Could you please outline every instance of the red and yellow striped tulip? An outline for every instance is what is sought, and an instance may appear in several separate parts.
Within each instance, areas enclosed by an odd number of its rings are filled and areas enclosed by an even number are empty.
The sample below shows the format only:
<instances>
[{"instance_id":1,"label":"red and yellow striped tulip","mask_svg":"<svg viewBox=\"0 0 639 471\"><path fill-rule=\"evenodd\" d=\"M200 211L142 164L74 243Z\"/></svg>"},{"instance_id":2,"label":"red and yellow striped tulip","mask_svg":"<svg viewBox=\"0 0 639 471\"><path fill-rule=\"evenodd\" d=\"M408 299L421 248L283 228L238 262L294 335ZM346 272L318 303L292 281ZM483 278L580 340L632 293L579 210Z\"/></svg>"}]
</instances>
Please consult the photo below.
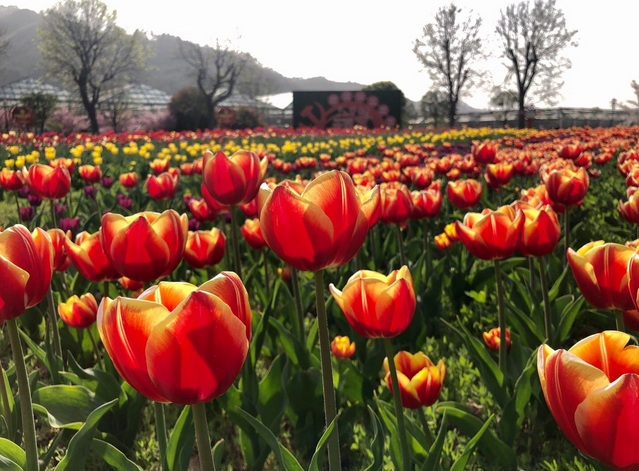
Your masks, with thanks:
<instances>
[{"instance_id":1,"label":"red and yellow striped tulip","mask_svg":"<svg viewBox=\"0 0 639 471\"><path fill-rule=\"evenodd\" d=\"M401 399L403 406L410 409L418 409L422 407L429 407L437 401L440 395L446 374L446 368L442 359L435 365L425 353L419 352L414 355L406 351L399 351L393 359L396 367ZM383 365L387 386L391 392L393 391L388 361L385 357Z\"/></svg>"}]
</instances>

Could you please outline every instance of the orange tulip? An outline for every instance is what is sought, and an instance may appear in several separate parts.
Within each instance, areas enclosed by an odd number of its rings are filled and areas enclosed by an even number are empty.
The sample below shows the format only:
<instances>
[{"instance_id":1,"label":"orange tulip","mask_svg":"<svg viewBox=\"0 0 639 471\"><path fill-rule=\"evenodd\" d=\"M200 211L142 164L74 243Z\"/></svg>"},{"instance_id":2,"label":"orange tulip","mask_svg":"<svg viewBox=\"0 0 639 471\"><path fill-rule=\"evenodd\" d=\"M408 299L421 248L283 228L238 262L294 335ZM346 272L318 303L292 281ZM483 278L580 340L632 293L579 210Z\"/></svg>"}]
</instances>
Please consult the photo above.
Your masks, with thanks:
<instances>
[{"instance_id":1,"label":"orange tulip","mask_svg":"<svg viewBox=\"0 0 639 471\"><path fill-rule=\"evenodd\" d=\"M571 168L565 167L564 168L554 169L546 173L542 173L542 179L545 185L550 199L555 203L567 206L575 205L581 202L587 193L589 185L589 179L588 174L584 168L580 168L574 172Z\"/></svg>"},{"instance_id":2,"label":"orange tulip","mask_svg":"<svg viewBox=\"0 0 639 471\"><path fill-rule=\"evenodd\" d=\"M266 173L268 162L266 157L260 160L256 153L245 150L241 150L228 157L222 151L214 155L208 150L204 155L203 182L215 200L224 205L237 205L246 204L255 198Z\"/></svg>"},{"instance_id":3,"label":"orange tulip","mask_svg":"<svg viewBox=\"0 0 639 471\"><path fill-rule=\"evenodd\" d=\"M483 164L493 163L496 157L497 148L496 144L490 141L485 141L482 143L474 143L472 149L472 153L474 160L478 163Z\"/></svg>"},{"instance_id":4,"label":"orange tulip","mask_svg":"<svg viewBox=\"0 0 639 471\"><path fill-rule=\"evenodd\" d=\"M639 224L639 192L633 192L629 197L627 202L623 202L619 199L618 206L618 210L624 219L628 222L632 224Z\"/></svg>"},{"instance_id":5,"label":"orange tulip","mask_svg":"<svg viewBox=\"0 0 639 471\"><path fill-rule=\"evenodd\" d=\"M397 372L400 394L403 406L410 409L418 409L422 407L428 407L435 403L439 398L446 374L446 368L444 363L441 359L436 366L425 353L419 352L414 355L406 351L400 351L394 356L394 361ZM388 358L385 358L383 365L387 387L393 393L391 378L389 369Z\"/></svg>"},{"instance_id":6,"label":"orange tulip","mask_svg":"<svg viewBox=\"0 0 639 471\"><path fill-rule=\"evenodd\" d=\"M89 293L80 296L74 295L68 299L66 303L60 303L58 306L58 312L63 321L69 326L77 329L86 328L92 325L96 320L98 305L93 295Z\"/></svg>"},{"instance_id":7,"label":"orange tulip","mask_svg":"<svg viewBox=\"0 0 639 471\"><path fill-rule=\"evenodd\" d=\"M435 246L440 250L446 250L451 247L452 243L446 234L447 233L441 233L443 234L436 235L434 238Z\"/></svg>"},{"instance_id":8,"label":"orange tulip","mask_svg":"<svg viewBox=\"0 0 639 471\"><path fill-rule=\"evenodd\" d=\"M25 178L21 170L13 171L5 168L4 167L0 173L0 186L3 190L8 192L20 190L24 186L25 182Z\"/></svg>"},{"instance_id":9,"label":"orange tulip","mask_svg":"<svg viewBox=\"0 0 639 471\"><path fill-rule=\"evenodd\" d=\"M355 342L350 342L349 336L336 336L331 344L331 350L334 356L338 359L350 359L355 352L356 345Z\"/></svg>"},{"instance_id":10,"label":"orange tulip","mask_svg":"<svg viewBox=\"0 0 639 471\"><path fill-rule=\"evenodd\" d=\"M118 372L132 387L151 400L181 404L208 402L224 393L237 377L246 358L251 336L251 313L246 290L238 276L230 272L224 272L199 287L186 283L161 283L148 289L137 299L119 297L114 300L104 299L98 309L97 324L101 339Z\"/></svg>"},{"instance_id":11,"label":"orange tulip","mask_svg":"<svg viewBox=\"0 0 639 471\"><path fill-rule=\"evenodd\" d=\"M155 159L149 163L149 166L156 176L162 173L168 172L170 168L170 161L167 159Z\"/></svg>"},{"instance_id":12,"label":"orange tulip","mask_svg":"<svg viewBox=\"0 0 639 471\"><path fill-rule=\"evenodd\" d=\"M377 272L365 270L359 271L350 277L342 292L331 283L329 289L340 308L355 331L363 337L372 338L391 338L397 336L407 328L413 317L416 305L413 281L408 267L404 266L400 269L392 271L387 277Z\"/></svg>"},{"instance_id":13,"label":"orange tulip","mask_svg":"<svg viewBox=\"0 0 639 471\"><path fill-rule=\"evenodd\" d=\"M483 338L486 344L490 349L495 351L499 351L500 341L500 328L494 328L489 331L483 333ZM506 328L506 345L507 349L510 349L511 345L510 331Z\"/></svg>"},{"instance_id":14,"label":"orange tulip","mask_svg":"<svg viewBox=\"0 0 639 471\"><path fill-rule=\"evenodd\" d=\"M285 262L300 270L307 271L316 271L343 265L353 258L363 243L369 228L369 218L379 201L379 190L373 191L369 199L362 203L348 174L338 171L331 171L315 179L299 194L293 185L281 184L272 189L266 184L262 185L258 198L261 231L269 247Z\"/></svg>"},{"instance_id":15,"label":"orange tulip","mask_svg":"<svg viewBox=\"0 0 639 471\"><path fill-rule=\"evenodd\" d=\"M51 282L53 267L53 250L50 238L46 232L37 227L32 234L23 225L15 225L0 233L0 271L2 278L0 285L0 322L14 319L23 314L26 309L36 305L44 298Z\"/></svg>"},{"instance_id":16,"label":"orange tulip","mask_svg":"<svg viewBox=\"0 0 639 471\"><path fill-rule=\"evenodd\" d=\"M65 239L71 239L71 232L69 231L66 233L60 229L55 228L47 230L47 233L51 239L54 256L53 261L53 270L59 272L64 272L69 266L71 262L66 253L65 244Z\"/></svg>"},{"instance_id":17,"label":"orange tulip","mask_svg":"<svg viewBox=\"0 0 639 471\"><path fill-rule=\"evenodd\" d=\"M463 223L457 222L456 227L458 236L470 253L483 260L503 259L512 256L519 244L525 218L520 210L516 211L507 205L495 211L486 209L481 213L466 213Z\"/></svg>"},{"instance_id":18,"label":"orange tulip","mask_svg":"<svg viewBox=\"0 0 639 471\"><path fill-rule=\"evenodd\" d=\"M66 167L62 166L54 168L45 165L37 164L32 164L25 175L27 184L30 190L39 197L43 199L58 199L63 197L69 192L71 184L71 178L69 172Z\"/></svg>"},{"instance_id":19,"label":"orange tulip","mask_svg":"<svg viewBox=\"0 0 639 471\"><path fill-rule=\"evenodd\" d=\"M384 224L400 224L405 222L413 215L413 202L411 194L407 187L402 184L398 186L392 186L384 184L380 187L381 206L382 208L381 215L381 219Z\"/></svg>"},{"instance_id":20,"label":"orange tulip","mask_svg":"<svg viewBox=\"0 0 639 471\"><path fill-rule=\"evenodd\" d=\"M458 242L459 240L459 236L457 232L457 228L456 223L448 223L444 228L444 232L447 237L450 241L451 243Z\"/></svg>"},{"instance_id":21,"label":"orange tulip","mask_svg":"<svg viewBox=\"0 0 639 471\"><path fill-rule=\"evenodd\" d=\"M102 172L100 167L89 165L83 165L79 167L79 174L83 181L88 184L93 184L99 182L102 177Z\"/></svg>"},{"instance_id":22,"label":"orange tulip","mask_svg":"<svg viewBox=\"0 0 639 471\"><path fill-rule=\"evenodd\" d=\"M124 187L127 188L134 188L137 186L138 182L138 177L137 173L133 172L122 174L119 177L120 184Z\"/></svg>"},{"instance_id":23,"label":"orange tulip","mask_svg":"<svg viewBox=\"0 0 639 471\"><path fill-rule=\"evenodd\" d=\"M635 250L620 244L597 241L585 245L576 252L572 248L568 249L567 256L573 275L582 294L587 301L596 308L605 309L615 308L625 310L634 308L633 299L628 286L629 270L629 261Z\"/></svg>"},{"instance_id":24,"label":"orange tulip","mask_svg":"<svg viewBox=\"0 0 639 471\"><path fill-rule=\"evenodd\" d=\"M472 179L464 180L449 181L446 188L447 197L455 207L463 210L471 208L477 204L481 198L483 189L481 184L477 181Z\"/></svg>"},{"instance_id":25,"label":"orange tulip","mask_svg":"<svg viewBox=\"0 0 639 471\"><path fill-rule=\"evenodd\" d=\"M186 215L180 215L173 210L167 210L161 214L152 212L143 212L126 217L111 212L102 217L102 243L104 251L116 270L126 277L139 281L150 281L167 276L178 266L184 253L188 230L188 220Z\"/></svg>"},{"instance_id":26,"label":"orange tulip","mask_svg":"<svg viewBox=\"0 0 639 471\"><path fill-rule=\"evenodd\" d=\"M559 427L571 442L585 454L616 470L630 471L639 469L639 456L636 445L639 435L636 424L639 390L639 347L629 344L630 336L622 332L606 331L583 339L567 351L562 349L556 351L544 344L538 351L538 371L542 389L548 406Z\"/></svg>"},{"instance_id":27,"label":"orange tulip","mask_svg":"<svg viewBox=\"0 0 639 471\"><path fill-rule=\"evenodd\" d=\"M523 229L518 247L518 251L526 256L544 256L549 254L553 251L561 236L561 228L556 214L549 205L542 206L538 209L524 203L519 206L525 216Z\"/></svg>"},{"instance_id":28,"label":"orange tulip","mask_svg":"<svg viewBox=\"0 0 639 471\"><path fill-rule=\"evenodd\" d=\"M411 193L413 205L413 211L411 215L411 219L422 219L427 218L431 219L436 217L440 212L442 204L442 196L441 191L438 189L430 189L418 191L414 191Z\"/></svg>"},{"instance_id":29,"label":"orange tulip","mask_svg":"<svg viewBox=\"0 0 639 471\"><path fill-rule=\"evenodd\" d=\"M66 237L64 241L66 253L75 269L85 278L90 281L97 282L108 280L114 280L120 278L120 274L114 267L108 258L104 251L101 240L101 231L91 234L85 231L77 235L75 243Z\"/></svg>"},{"instance_id":30,"label":"orange tulip","mask_svg":"<svg viewBox=\"0 0 639 471\"><path fill-rule=\"evenodd\" d=\"M168 173L163 173L157 176L153 175L149 176L146 183L147 191L152 199L157 200L167 200L173 198L176 192L179 181L179 177L174 176L167 172Z\"/></svg>"},{"instance_id":31,"label":"orange tulip","mask_svg":"<svg viewBox=\"0 0 639 471\"><path fill-rule=\"evenodd\" d=\"M486 165L485 180L490 188L497 189L507 185L512 178L514 169L513 165L501 162L500 163L490 164Z\"/></svg>"},{"instance_id":32,"label":"orange tulip","mask_svg":"<svg viewBox=\"0 0 639 471\"><path fill-rule=\"evenodd\" d=\"M189 232L184 252L184 258L188 264L197 269L215 265L221 261L224 256L226 241L225 235L216 228L214 228L209 231L201 231Z\"/></svg>"},{"instance_id":33,"label":"orange tulip","mask_svg":"<svg viewBox=\"0 0 639 471\"><path fill-rule=\"evenodd\" d=\"M260 228L259 218L254 219L248 219L241 228L242 235L247 243L255 250L260 250L268 246L265 241Z\"/></svg>"}]
</instances>

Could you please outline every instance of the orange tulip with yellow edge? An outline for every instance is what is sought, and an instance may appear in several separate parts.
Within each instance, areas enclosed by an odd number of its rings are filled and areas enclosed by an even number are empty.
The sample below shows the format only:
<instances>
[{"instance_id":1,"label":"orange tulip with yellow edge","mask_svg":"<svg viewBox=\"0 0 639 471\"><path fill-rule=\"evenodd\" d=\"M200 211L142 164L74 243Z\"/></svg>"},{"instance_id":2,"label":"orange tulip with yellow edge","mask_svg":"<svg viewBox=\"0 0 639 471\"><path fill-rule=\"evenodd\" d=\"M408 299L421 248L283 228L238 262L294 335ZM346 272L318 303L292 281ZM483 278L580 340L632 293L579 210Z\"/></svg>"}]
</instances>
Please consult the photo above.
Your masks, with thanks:
<instances>
[{"instance_id":1,"label":"orange tulip with yellow edge","mask_svg":"<svg viewBox=\"0 0 639 471\"><path fill-rule=\"evenodd\" d=\"M215 265L223 259L226 243L226 237L219 229L214 228L209 231L199 231L189 232L184 252L184 258L187 263L193 267L199 269Z\"/></svg>"},{"instance_id":2,"label":"orange tulip with yellow edge","mask_svg":"<svg viewBox=\"0 0 639 471\"><path fill-rule=\"evenodd\" d=\"M525 203L522 203L517 206L523 212L524 218L524 227L521 236L518 248L519 252L526 256L544 256L550 254L556 246L561 236L561 228L556 214L552 208L548 205L535 208Z\"/></svg>"},{"instance_id":3,"label":"orange tulip with yellow edge","mask_svg":"<svg viewBox=\"0 0 639 471\"><path fill-rule=\"evenodd\" d=\"M355 342L351 342L348 336L336 336L331 344L331 350L334 356L338 359L348 359L352 357L355 352L356 346Z\"/></svg>"},{"instance_id":4,"label":"orange tulip with yellow edge","mask_svg":"<svg viewBox=\"0 0 639 471\"><path fill-rule=\"evenodd\" d=\"M414 355L406 351L400 351L395 355L394 360L397 372L402 405L410 409L418 409L422 407L428 407L435 403L439 398L446 375L446 367L441 359L436 366L425 353L419 352ZM392 393L391 373L389 369L388 358L385 358L383 364L387 386Z\"/></svg>"},{"instance_id":5,"label":"orange tulip with yellow edge","mask_svg":"<svg viewBox=\"0 0 639 471\"><path fill-rule=\"evenodd\" d=\"M459 238L471 254L483 260L503 259L512 256L518 246L523 228L525 218L521 210L515 211L511 206L504 206L495 211L486 209L481 213L469 213L465 215L463 223L457 222L456 227Z\"/></svg>"},{"instance_id":6,"label":"orange tulip with yellow edge","mask_svg":"<svg viewBox=\"0 0 639 471\"><path fill-rule=\"evenodd\" d=\"M79 297L75 294L64 303L58 304L58 313L64 322L71 327L78 329L86 328L92 325L96 320L98 305L93 295L88 293Z\"/></svg>"}]
</instances>

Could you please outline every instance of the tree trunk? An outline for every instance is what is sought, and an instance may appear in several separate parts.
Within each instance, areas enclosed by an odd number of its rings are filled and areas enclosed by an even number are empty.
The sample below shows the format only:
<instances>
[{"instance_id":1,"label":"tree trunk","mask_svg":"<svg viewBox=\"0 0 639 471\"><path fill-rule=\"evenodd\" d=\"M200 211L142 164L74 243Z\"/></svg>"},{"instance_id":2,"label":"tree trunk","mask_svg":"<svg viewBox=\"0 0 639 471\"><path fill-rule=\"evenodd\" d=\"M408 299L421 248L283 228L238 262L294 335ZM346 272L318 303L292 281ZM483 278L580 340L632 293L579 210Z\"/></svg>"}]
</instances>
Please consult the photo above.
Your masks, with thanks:
<instances>
[{"instance_id":1,"label":"tree trunk","mask_svg":"<svg viewBox=\"0 0 639 471\"><path fill-rule=\"evenodd\" d=\"M213 100L211 96L206 96L206 101L207 121L207 125L209 129L213 129L214 128L216 124L215 115L215 107L213 103Z\"/></svg>"},{"instance_id":2,"label":"tree trunk","mask_svg":"<svg viewBox=\"0 0 639 471\"><path fill-rule=\"evenodd\" d=\"M99 133L99 126L97 118L97 114L96 105L89 97L88 92L88 88L87 80L82 77L77 81L77 85L78 84L82 102L85 109L90 122L90 128L92 133L97 134Z\"/></svg>"},{"instance_id":3,"label":"tree trunk","mask_svg":"<svg viewBox=\"0 0 639 471\"><path fill-rule=\"evenodd\" d=\"M526 120L525 113L525 105L524 107L525 98L524 94L522 90L519 91L518 106L519 110L518 117L518 128L521 129L525 128L525 118Z\"/></svg>"},{"instance_id":4,"label":"tree trunk","mask_svg":"<svg viewBox=\"0 0 639 471\"><path fill-rule=\"evenodd\" d=\"M450 102L449 105L449 127L453 128L454 126L455 128L456 120L456 113L457 103L455 102Z\"/></svg>"}]
</instances>

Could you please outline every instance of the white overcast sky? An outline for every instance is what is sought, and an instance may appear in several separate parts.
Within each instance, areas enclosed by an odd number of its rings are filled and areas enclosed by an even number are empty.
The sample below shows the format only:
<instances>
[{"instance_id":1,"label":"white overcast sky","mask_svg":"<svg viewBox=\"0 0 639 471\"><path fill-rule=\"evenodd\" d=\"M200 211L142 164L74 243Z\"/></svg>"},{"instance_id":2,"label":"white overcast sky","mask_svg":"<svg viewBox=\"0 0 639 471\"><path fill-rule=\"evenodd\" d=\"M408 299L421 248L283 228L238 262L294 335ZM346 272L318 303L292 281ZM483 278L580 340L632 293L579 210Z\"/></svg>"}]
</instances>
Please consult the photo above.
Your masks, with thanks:
<instances>
[{"instance_id":1,"label":"white overcast sky","mask_svg":"<svg viewBox=\"0 0 639 471\"><path fill-rule=\"evenodd\" d=\"M208 0L103 0L111 8L117 10L119 24L129 31L137 29L156 34L167 33L203 44L213 44L216 38L231 38L240 49L250 53L263 64L286 76L307 78L321 75L335 81L352 81L366 84L383 80L393 80L411 99L418 100L430 87L430 81L412 51L413 41L420 36L424 25L432 20L437 9L449 3L441 0L395 0L391 1L329 0L314 1L270 0ZM609 107L611 99L626 100L634 98L630 86L632 79L639 81L639 73L637 19L639 15L639 0L608 0L603 2L590 0L558 0L558 6L565 12L568 28L580 30L577 34L578 48L568 48L565 55L572 61L572 68L565 73L560 105L579 107ZM494 31L500 9L515 0L491 0L487 1L457 0L456 4L466 10L471 9L482 17L484 37L493 50L498 46ZM485 64L495 83L502 83L506 70L497 54ZM41 11L55 4L55 0L12 0L18 7ZM476 107L486 107L488 99L486 91L472 89L465 101Z\"/></svg>"}]
</instances>

